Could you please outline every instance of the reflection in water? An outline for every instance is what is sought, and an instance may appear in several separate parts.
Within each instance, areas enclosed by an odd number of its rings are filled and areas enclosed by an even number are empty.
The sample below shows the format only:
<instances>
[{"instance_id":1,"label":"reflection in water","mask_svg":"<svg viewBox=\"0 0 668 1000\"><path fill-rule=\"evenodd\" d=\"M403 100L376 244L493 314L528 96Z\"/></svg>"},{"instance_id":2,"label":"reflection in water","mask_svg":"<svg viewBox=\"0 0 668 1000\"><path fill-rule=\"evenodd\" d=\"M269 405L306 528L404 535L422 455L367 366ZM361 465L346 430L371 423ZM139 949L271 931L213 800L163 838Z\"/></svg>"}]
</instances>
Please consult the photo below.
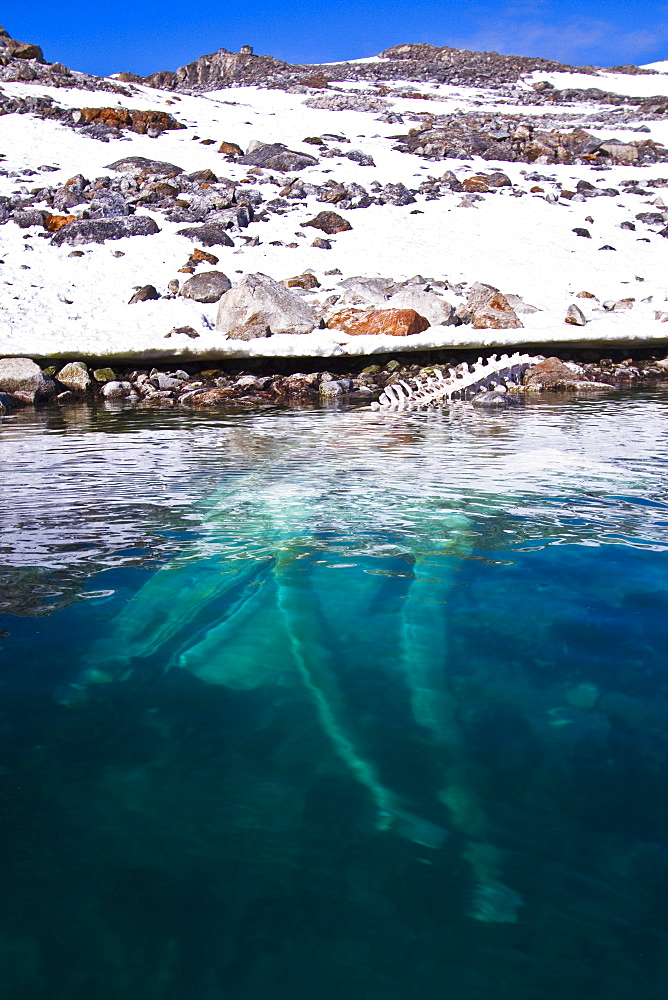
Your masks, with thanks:
<instances>
[{"instance_id":1,"label":"reflection in water","mask_svg":"<svg viewBox=\"0 0 668 1000\"><path fill-rule=\"evenodd\" d=\"M363 411L279 412L231 416L82 412L51 430L36 415L2 428L13 505L3 513L4 610L8 734L0 786L8 817L11 902L0 928L8 970L0 997L63 998L86 991L96 996L238 998L284 995L495 998L664 996L666 987L666 815L668 689L663 666L667 621L665 401L657 397L540 405L491 417L459 405L441 413L376 416Z\"/></svg>"}]
</instances>

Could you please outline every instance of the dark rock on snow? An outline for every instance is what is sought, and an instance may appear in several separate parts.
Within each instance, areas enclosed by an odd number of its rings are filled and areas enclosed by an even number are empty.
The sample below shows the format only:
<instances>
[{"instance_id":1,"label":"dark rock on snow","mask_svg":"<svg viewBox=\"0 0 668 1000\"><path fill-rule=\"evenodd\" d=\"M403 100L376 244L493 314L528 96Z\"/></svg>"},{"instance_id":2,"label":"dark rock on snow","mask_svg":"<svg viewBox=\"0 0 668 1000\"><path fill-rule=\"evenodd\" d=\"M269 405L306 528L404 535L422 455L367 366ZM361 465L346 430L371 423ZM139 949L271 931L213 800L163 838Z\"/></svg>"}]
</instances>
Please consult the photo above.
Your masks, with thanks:
<instances>
[{"instance_id":1,"label":"dark rock on snow","mask_svg":"<svg viewBox=\"0 0 668 1000\"><path fill-rule=\"evenodd\" d=\"M109 218L82 220L71 222L58 231L52 238L51 243L57 246L64 244L76 246L81 244L94 243L102 243L108 240L116 240L131 236L144 236L158 234L160 230L154 220L148 216L130 216L125 218Z\"/></svg>"},{"instance_id":2,"label":"dark rock on snow","mask_svg":"<svg viewBox=\"0 0 668 1000\"><path fill-rule=\"evenodd\" d=\"M148 284L140 288L138 288L129 301L129 304L135 304L140 302L159 299L160 295L157 290L153 285Z\"/></svg>"},{"instance_id":3,"label":"dark rock on snow","mask_svg":"<svg viewBox=\"0 0 668 1000\"><path fill-rule=\"evenodd\" d=\"M196 241L205 246L234 246L233 242L226 232L224 226L214 223L178 230L176 235L183 236L191 240Z\"/></svg>"},{"instance_id":4,"label":"dark rock on snow","mask_svg":"<svg viewBox=\"0 0 668 1000\"><path fill-rule=\"evenodd\" d=\"M316 228L329 235L353 229L350 223L337 213L330 211L322 211L309 221L301 224L303 228L308 227Z\"/></svg>"},{"instance_id":5,"label":"dark rock on snow","mask_svg":"<svg viewBox=\"0 0 668 1000\"><path fill-rule=\"evenodd\" d=\"M287 172L304 168L318 163L317 158L310 155L289 150L285 145L277 143L260 146L237 160L240 164Z\"/></svg>"},{"instance_id":6,"label":"dark rock on snow","mask_svg":"<svg viewBox=\"0 0 668 1000\"><path fill-rule=\"evenodd\" d=\"M106 169L124 173L129 172L142 171L150 174L173 177L183 173L183 168L167 162L159 161L137 156L131 156L115 161L108 165Z\"/></svg>"}]
</instances>

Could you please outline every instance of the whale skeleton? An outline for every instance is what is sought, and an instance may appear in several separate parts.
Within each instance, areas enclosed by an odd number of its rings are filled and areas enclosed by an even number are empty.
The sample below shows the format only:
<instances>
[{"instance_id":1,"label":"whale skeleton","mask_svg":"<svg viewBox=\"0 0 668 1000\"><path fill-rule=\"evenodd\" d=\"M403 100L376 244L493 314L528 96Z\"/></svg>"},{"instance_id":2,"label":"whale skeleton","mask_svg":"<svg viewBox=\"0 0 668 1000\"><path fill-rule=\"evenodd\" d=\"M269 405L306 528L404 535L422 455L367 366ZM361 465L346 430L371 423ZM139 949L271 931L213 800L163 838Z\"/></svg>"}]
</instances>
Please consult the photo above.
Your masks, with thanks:
<instances>
[{"instance_id":1,"label":"whale skeleton","mask_svg":"<svg viewBox=\"0 0 668 1000\"><path fill-rule=\"evenodd\" d=\"M377 411L393 411L443 405L454 399L466 399L482 390L495 389L501 391L520 384L521 377L530 366L538 362L541 358L516 352L512 355L504 354L499 357L495 354L486 359L480 358L470 366L465 362L452 369L446 369L446 375L441 369L435 369L434 374L424 377L414 377L409 380L401 379L385 387L377 402L371 403L371 409Z\"/></svg>"}]
</instances>

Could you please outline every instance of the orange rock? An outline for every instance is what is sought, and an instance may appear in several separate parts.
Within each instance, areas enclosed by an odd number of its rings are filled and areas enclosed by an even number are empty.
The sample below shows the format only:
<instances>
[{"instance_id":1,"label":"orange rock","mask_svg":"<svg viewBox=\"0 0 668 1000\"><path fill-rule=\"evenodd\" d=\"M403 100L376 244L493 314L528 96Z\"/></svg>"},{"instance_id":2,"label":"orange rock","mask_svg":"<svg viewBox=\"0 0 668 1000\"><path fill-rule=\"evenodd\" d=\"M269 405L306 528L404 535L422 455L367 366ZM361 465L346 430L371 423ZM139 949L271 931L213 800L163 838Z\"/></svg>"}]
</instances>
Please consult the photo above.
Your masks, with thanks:
<instances>
[{"instance_id":1,"label":"orange rock","mask_svg":"<svg viewBox=\"0 0 668 1000\"><path fill-rule=\"evenodd\" d=\"M332 316L327 323L328 328L337 329L352 335L364 335L369 334L376 335L405 336L419 333L427 329L430 325L428 320L412 309L393 309L371 310L344 309Z\"/></svg>"},{"instance_id":2,"label":"orange rock","mask_svg":"<svg viewBox=\"0 0 668 1000\"><path fill-rule=\"evenodd\" d=\"M239 156L243 155L243 150L235 143L223 141L220 146L218 152L232 156Z\"/></svg>"},{"instance_id":3,"label":"orange rock","mask_svg":"<svg viewBox=\"0 0 668 1000\"><path fill-rule=\"evenodd\" d=\"M122 128L131 124L131 117L129 112L123 108L107 108L84 108L80 109L80 114L86 123L100 122L118 128Z\"/></svg>"},{"instance_id":4,"label":"orange rock","mask_svg":"<svg viewBox=\"0 0 668 1000\"><path fill-rule=\"evenodd\" d=\"M485 179L478 176L474 176L464 180L462 185L464 190L468 192L488 193L490 189Z\"/></svg>"},{"instance_id":5,"label":"orange rock","mask_svg":"<svg viewBox=\"0 0 668 1000\"><path fill-rule=\"evenodd\" d=\"M219 258L212 254L196 248L190 256L190 261L205 262L214 265L219 262Z\"/></svg>"},{"instance_id":6,"label":"orange rock","mask_svg":"<svg viewBox=\"0 0 668 1000\"><path fill-rule=\"evenodd\" d=\"M576 297L579 298L595 299L596 297L594 294L588 291L582 291L577 293Z\"/></svg>"},{"instance_id":7,"label":"orange rock","mask_svg":"<svg viewBox=\"0 0 668 1000\"><path fill-rule=\"evenodd\" d=\"M75 221L75 216L71 215L64 215L66 216L48 214L43 225L48 232L55 233L71 222Z\"/></svg>"},{"instance_id":8,"label":"orange rock","mask_svg":"<svg viewBox=\"0 0 668 1000\"><path fill-rule=\"evenodd\" d=\"M313 274L307 272L285 280L281 282L285 287L289 288L298 287L307 290L320 287L320 283Z\"/></svg>"},{"instance_id":9,"label":"orange rock","mask_svg":"<svg viewBox=\"0 0 668 1000\"><path fill-rule=\"evenodd\" d=\"M521 328L523 325L503 294L496 292L482 305L474 311L474 316L472 325L474 329L498 329Z\"/></svg>"},{"instance_id":10,"label":"orange rock","mask_svg":"<svg viewBox=\"0 0 668 1000\"><path fill-rule=\"evenodd\" d=\"M161 111L139 111L122 108L114 108L105 107L101 108L80 108L80 114L86 123L102 123L119 129L127 128L140 134L146 134L149 130L161 132L167 130L182 129L186 127L177 121L168 113Z\"/></svg>"},{"instance_id":11,"label":"orange rock","mask_svg":"<svg viewBox=\"0 0 668 1000\"><path fill-rule=\"evenodd\" d=\"M535 185L530 188L530 192L533 193L544 193L544 188L538 185Z\"/></svg>"}]
</instances>

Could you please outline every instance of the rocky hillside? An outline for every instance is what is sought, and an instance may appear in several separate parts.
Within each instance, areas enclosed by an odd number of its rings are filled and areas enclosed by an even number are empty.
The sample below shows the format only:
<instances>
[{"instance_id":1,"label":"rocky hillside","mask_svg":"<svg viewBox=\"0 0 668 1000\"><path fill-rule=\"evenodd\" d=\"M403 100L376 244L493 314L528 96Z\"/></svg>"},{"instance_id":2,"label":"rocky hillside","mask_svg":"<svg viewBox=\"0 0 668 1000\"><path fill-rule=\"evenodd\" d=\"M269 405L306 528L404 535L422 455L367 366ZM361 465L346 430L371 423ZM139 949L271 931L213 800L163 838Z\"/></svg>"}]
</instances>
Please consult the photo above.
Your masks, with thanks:
<instances>
[{"instance_id":1,"label":"rocky hillside","mask_svg":"<svg viewBox=\"0 0 668 1000\"><path fill-rule=\"evenodd\" d=\"M410 44L393 47L367 61L318 66L293 66L250 51L214 53L176 71L144 79L124 73L105 80L45 61L39 46L15 40L0 32L0 289L0 354L38 358L221 357L342 357L396 351L505 347L526 344L646 344L668 340L667 238L668 76L639 68L579 69L544 60Z\"/></svg>"},{"instance_id":2,"label":"rocky hillside","mask_svg":"<svg viewBox=\"0 0 668 1000\"><path fill-rule=\"evenodd\" d=\"M552 72L569 71L574 68L552 60L504 55L494 52L479 52L420 43L398 45L381 52L378 61L360 62L345 62L332 65L291 65L266 55L255 55L249 45L236 54L223 49L202 57L174 71L162 71L143 78L125 73L119 75L122 80L146 83L150 86L173 90L214 90L236 84L280 87L284 88L307 87L327 88L331 83L357 81L376 82L386 80L412 82L434 81L454 85L495 87L516 82L524 75L538 71ZM652 72L634 67L617 67L623 71L639 74ZM596 74L594 67L581 67L580 72Z\"/></svg>"}]
</instances>

